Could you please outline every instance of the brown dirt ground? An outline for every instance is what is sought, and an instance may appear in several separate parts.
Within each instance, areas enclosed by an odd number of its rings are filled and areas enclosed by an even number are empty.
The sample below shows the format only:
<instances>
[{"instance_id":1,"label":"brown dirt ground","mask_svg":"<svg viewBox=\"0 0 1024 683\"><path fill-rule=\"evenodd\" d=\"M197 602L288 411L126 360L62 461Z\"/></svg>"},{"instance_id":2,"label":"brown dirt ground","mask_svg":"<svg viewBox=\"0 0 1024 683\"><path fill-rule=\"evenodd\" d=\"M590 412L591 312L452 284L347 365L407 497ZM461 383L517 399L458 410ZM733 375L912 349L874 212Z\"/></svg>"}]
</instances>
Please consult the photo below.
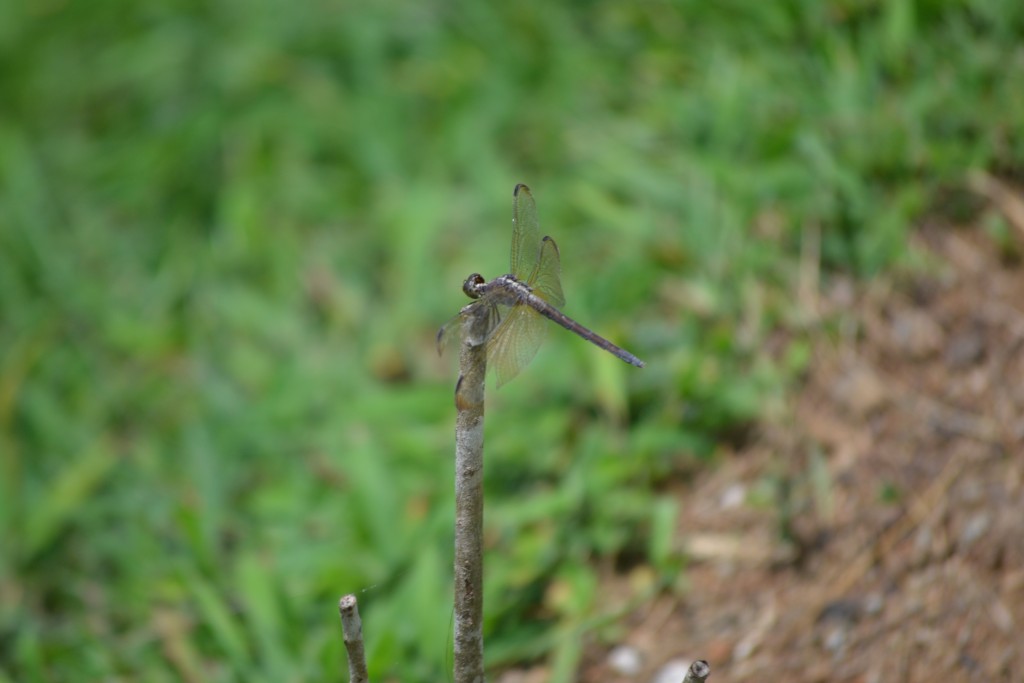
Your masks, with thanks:
<instances>
[{"instance_id":1,"label":"brown dirt ground","mask_svg":"<svg viewBox=\"0 0 1024 683\"><path fill-rule=\"evenodd\" d=\"M982 230L924 227L914 241L934 265L926 275L867 285L832 284L817 305L822 320L840 320L815 343L811 368L782 425L764 428L751 445L723 459L722 464L682 490L681 541L690 559L686 590L661 597L630 616L624 643L640 655L640 670L628 676L613 668L606 649L595 645L587 652L582 681L608 683L653 681L669 660L701 658L711 662L711 681L861 682L902 681L1024 681L1024 267L998 249ZM1024 246L1024 221L1017 234Z\"/></svg>"}]
</instances>

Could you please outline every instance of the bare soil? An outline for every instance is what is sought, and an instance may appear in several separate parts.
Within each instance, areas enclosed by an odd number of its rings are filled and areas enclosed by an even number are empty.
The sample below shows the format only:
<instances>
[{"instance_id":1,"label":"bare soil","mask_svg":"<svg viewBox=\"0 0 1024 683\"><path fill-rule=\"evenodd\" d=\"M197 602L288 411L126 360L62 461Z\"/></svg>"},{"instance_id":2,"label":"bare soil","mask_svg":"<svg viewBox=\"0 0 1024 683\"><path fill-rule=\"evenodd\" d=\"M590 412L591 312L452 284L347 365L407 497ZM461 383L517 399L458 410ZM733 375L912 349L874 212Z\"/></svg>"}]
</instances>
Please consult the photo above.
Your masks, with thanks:
<instances>
[{"instance_id":1,"label":"bare soil","mask_svg":"<svg viewBox=\"0 0 1024 683\"><path fill-rule=\"evenodd\" d=\"M1024 268L1019 261L1024 229L1010 219L1018 249L998 248L982 229L923 228L914 239L933 265L926 275L860 285L835 281L815 305L823 320L839 320L819 336L806 380L781 423L763 428L751 445L722 459L721 465L681 490L680 542L689 557L685 589L664 595L631 615L623 647L637 659L632 672L597 644L586 652L584 682L661 681L667 666L701 658L710 662L712 682L1024 681ZM609 578L609 595L625 593L629 577Z\"/></svg>"}]
</instances>

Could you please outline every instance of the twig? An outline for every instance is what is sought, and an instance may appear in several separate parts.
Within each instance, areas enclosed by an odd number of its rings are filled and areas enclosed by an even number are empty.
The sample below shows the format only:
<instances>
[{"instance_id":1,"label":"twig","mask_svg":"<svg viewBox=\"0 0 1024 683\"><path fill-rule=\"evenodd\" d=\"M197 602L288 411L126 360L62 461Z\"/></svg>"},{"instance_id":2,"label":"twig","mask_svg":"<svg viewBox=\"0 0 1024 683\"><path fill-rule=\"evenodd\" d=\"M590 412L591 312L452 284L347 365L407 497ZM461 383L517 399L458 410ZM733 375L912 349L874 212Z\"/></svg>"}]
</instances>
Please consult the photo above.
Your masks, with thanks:
<instances>
[{"instance_id":1,"label":"twig","mask_svg":"<svg viewBox=\"0 0 1024 683\"><path fill-rule=\"evenodd\" d=\"M350 683L368 683L369 679L367 671L362 634L362 626L358 611L356 597L350 594L342 597L339 602L339 609L345 645L348 654L349 674Z\"/></svg>"},{"instance_id":2,"label":"twig","mask_svg":"<svg viewBox=\"0 0 1024 683\"><path fill-rule=\"evenodd\" d=\"M468 306L463 311L460 350L460 375L454 392L457 411L455 481L456 513L455 527L454 600L454 683L484 683L482 622L483 606L482 574L483 470L484 385L486 370L486 345L479 342L486 336L488 321L485 310Z\"/></svg>"},{"instance_id":3,"label":"twig","mask_svg":"<svg viewBox=\"0 0 1024 683\"><path fill-rule=\"evenodd\" d=\"M682 683L702 683L707 679L710 674L710 667L707 661L703 660L696 660L690 666L686 676Z\"/></svg>"}]
</instances>

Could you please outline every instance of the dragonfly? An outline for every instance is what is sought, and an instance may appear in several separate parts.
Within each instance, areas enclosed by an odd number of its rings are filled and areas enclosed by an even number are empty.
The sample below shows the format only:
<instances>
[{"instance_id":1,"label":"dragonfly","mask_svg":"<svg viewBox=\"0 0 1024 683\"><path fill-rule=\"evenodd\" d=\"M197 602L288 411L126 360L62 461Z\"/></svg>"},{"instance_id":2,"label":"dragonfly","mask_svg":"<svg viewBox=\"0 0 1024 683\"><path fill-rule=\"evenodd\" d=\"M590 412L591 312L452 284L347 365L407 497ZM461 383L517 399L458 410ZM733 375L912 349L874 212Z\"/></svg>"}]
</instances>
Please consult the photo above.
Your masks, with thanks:
<instances>
[{"instance_id":1,"label":"dragonfly","mask_svg":"<svg viewBox=\"0 0 1024 683\"><path fill-rule=\"evenodd\" d=\"M458 332L467 316L486 316L485 330L480 338L468 340L473 344L486 344L487 366L493 370L499 387L511 380L532 360L545 337L547 328L544 318L554 322L629 364L642 369L645 365L642 360L580 324L559 310L565 303L560 277L560 255L555 241L549 236L541 236L535 201L527 184L517 184L514 190L513 209L513 231L509 274L499 276L488 282L478 273L471 274L463 283L463 292L474 301L462 309L459 314L439 330L437 339L439 354L451 339L459 337Z\"/></svg>"}]
</instances>

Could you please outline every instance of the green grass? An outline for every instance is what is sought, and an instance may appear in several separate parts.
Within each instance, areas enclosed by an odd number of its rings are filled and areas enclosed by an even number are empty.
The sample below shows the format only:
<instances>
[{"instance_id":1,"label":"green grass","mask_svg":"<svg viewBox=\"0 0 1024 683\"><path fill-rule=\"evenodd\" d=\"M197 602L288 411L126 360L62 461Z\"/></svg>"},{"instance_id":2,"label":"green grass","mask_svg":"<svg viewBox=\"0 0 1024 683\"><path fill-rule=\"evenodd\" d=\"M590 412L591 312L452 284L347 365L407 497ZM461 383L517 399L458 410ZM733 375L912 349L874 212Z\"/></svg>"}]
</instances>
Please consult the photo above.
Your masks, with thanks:
<instances>
[{"instance_id":1,"label":"green grass","mask_svg":"<svg viewBox=\"0 0 1024 683\"><path fill-rule=\"evenodd\" d=\"M904 261L911 225L974 167L1018 173L1024 149L1024 6L1015 0L737 3L312 3L4 2L0 50L0 681L300 681L338 677L343 661L335 600L358 590L374 679L444 680L450 601L454 359L435 357L433 332L465 303L459 287L466 274L506 272L512 186L527 181L536 194L543 228L559 239L568 312L649 362L638 372L557 329L524 375L488 399L487 650L492 665L541 656L570 679L585 634L612 637L617 629L598 592L595 565L651 563L657 587L674 588L681 559L672 552L676 502L658 491L774 407L806 358L795 300L797 258L807 230L821 230L823 265L868 275ZM794 341L771 355L765 340L780 329Z\"/></svg>"}]
</instances>

